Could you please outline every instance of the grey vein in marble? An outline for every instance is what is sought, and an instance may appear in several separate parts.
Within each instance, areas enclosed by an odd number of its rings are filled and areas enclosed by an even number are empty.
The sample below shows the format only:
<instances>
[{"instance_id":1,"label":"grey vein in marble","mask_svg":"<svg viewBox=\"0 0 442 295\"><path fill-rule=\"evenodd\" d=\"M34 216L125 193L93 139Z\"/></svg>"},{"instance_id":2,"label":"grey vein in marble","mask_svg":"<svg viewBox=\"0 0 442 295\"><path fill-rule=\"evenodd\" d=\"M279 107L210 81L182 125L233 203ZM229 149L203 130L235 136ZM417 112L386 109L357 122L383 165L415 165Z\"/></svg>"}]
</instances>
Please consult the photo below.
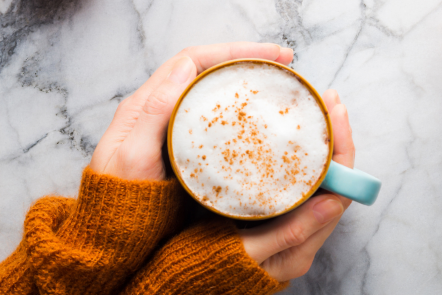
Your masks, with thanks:
<instances>
[{"instance_id":1,"label":"grey vein in marble","mask_svg":"<svg viewBox=\"0 0 442 295\"><path fill-rule=\"evenodd\" d=\"M7 257L20 242L25 214L31 203L40 197L49 194L76 196L82 169L89 161L95 147L111 120L118 103L141 85L166 60L187 46L245 40L263 42L275 42L294 49L293 68L305 77L321 92L330 87L337 89L348 109L357 151L356 166L380 178L384 184L377 203L370 208L355 203L347 210L335 231L318 253L309 273L293 282L285 294L442 294L442 137L442 54L442 0L335 0L227 0L150 1L132 0L106 1L4 0L0 5L0 259Z\"/></svg>"}]
</instances>

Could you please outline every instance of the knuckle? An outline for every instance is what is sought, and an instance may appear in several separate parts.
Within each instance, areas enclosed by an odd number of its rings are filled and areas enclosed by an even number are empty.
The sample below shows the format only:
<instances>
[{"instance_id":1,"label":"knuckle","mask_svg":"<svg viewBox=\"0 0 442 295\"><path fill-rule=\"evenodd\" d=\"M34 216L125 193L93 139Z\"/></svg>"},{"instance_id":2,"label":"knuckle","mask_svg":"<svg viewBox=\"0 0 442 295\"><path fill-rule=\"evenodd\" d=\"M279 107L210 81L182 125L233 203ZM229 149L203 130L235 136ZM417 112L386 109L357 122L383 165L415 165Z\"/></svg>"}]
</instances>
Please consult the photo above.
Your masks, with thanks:
<instances>
[{"instance_id":1,"label":"knuckle","mask_svg":"<svg viewBox=\"0 0 442 295\"><path fill-rule=\"evenodd\" d=\"M190 46L185 48L180 52L183 54L187 55L189 53L194 51L196 46Z\"/></svg>"},{"instance_id":2,"label":"knuckle","mask_svg":"<svg viewBox=\"0 0 442 295\"><path fill-rule=\"evenodd\" d=\"M298 225L294 224L296 225L290 225L287 230L283 233L282 238L280 242L280 247L285 248L299 245L305 242L307 238L306 234L302 226Z\"/></svg>"},{"instance_id":3,"label":"knuckle","mask_svg":"<svg viewBox=\"0 0 442 295\"><path fill-rule=\"evenodd\" d=\"M119 103L116 110L116 114L118 114L124 112L126 108L127 103L127 99L125 99Z\"/></svg>"},{"instance_id":4,"label":"knuckle","mask_svg":"<svg viewBox=\"0 0 442 295\"><path fill-rule=\"evenodd\" d=\"M130 112L130 101L131 97L128 97L120 102L117 107L114 116L114 118L118 118L127 116L127 113Z\"/></svg>"},{"instance_id":5,"label":"knuckle","mask_svg":"<svg viewBox=\"0 0 442 295\"><path fill-rule=\"evenodd\" d=\"M303 226L296 224L289 226L288 237L288 238L291 243L290 245L299 245L303 243L307 240L307 236L306 234Z\"/></svg>"},{"instance_id":6,"label":"knuckle","mask_svg":"<svg viewBox=\"0 0 442 295\"><path fill-rule=\"evenodd\" d=\"M165 109L167 108L168 104L168 97L166 93L158 91L154 91L156 92L151 93L147 99L143 107L143 110L146 114L151 115L160 115L165 113Z\"/></svg>"}]
</instances>

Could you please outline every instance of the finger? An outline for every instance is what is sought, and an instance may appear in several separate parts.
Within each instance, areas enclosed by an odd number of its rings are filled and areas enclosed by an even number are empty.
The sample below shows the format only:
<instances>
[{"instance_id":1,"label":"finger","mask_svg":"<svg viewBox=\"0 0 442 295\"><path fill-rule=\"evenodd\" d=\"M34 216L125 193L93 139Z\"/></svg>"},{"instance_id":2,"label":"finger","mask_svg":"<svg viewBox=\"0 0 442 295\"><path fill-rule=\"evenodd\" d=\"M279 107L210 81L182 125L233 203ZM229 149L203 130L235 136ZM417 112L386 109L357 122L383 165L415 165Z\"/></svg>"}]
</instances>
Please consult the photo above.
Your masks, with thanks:
<instances>
[{"instance_id":1,"label":"finger","mask_svg":"<svg viewBox=\"0 0 442 295\"><path fill-rule=\"evenodd\" d=\"M354 168L355 149L352 137L352 133L350 125L347 110L344 104L337 104L333 109L331 113L331 119L333 128L334 138L334 147L333 160L338 163L350 168ZM349 199L341 197L343 203L345 208L349 206L351 202Z\"/></svg>"},{"instance_id":2,"label":"finger","mask_svg":"<svg viewBox=\"0 0 442 295\"><path fill-rule=\"evenodd\" d=\"M280 55L279 56L275 61L282 64L287 65L291 63L293 59L294 55L293 49L289 48L282 47L280 51Z\"/></svg>"},{"instance_id":3,"label":"finger","mask_svg":"<svg viewBox=\"0 0 442 295\"><path fill-rule=\"evenodd\" d=\"M336 90L332 89L329 89L325 91L322 97L323 100L326 105L329 114L331 113L333 109L336 105L341 103L339 96Z\"/></svg>"},{"instance_id":4,"label":"finger","mask_svg":"<svg viewBox=\"0 0 442 295\"><path fill-rule=\"evenodd\" d=\"M293 51L288 48L281 48L279 45L270 43L240 42L235 42L231 43L225 43L190 47L183 50L156 70L154 74L134 93L133 100L134 103L143 103L146 96L162 82L171 69L176 60L184 56L190 57L194 62L197 67L198 74L211 67L220 63L234 59L245 58L260 58L275 61L286 64L290 63L293 57Z\"/></svg>"},{"instance_id":5,"label":"finger","mask_svg":"<svg viewBox=\"0 0 442 295\"><path fill-rule=\"evenodd\" d=\"M307 257L314 257L316 253L323 245L327 239L331 234L339 222L341 218L336 218L324 227L322 228L311 236L309 238L306 242L298 247L298 251Z\"/></svg>"},{"instance_id":6,"label":"finger","mask_svg":"<svg viewBox=\"0 0 442 295\"><path fill-rule=\"evenodd\" d=\"M133 166L140 167L141 171L135 171L131 172L131 176L126 176L127 179L134 178L143 179L147 177L149 171L143 171L143 166L138 163L131 163L130 155L133 155L134 161L139 161L139 159L148 159L153 156L157 156L157 152L160 151L165 139L167 125L176 102L181 94L184 90L196 76L196 69L194 64L189 57L181 57L175 64L172 70L166 79L149 95L135 124L132 130L123 143L120 150L127 154L124 162L128 165L128 170ZM147 169L151 165L145 165Z\"/></svg>"},{"instance_id":7,"label":"finger","mask_svg":"<svg viewBox=\"0 0 442 295\"><path fill-rule=\"evenodd\" d=\"M291 62L289 55L291 55L291 50L285 50L281 53L281 48L278 44L268 43L238 42L226 43L191 47L181 52L179 55L186 55L192 58L198 69L198 73L199 73L217 64L230 60L244 58L258 58L276 61L281 55L281 60L285 62Z\"/></svg>"},{"instance_id":8,"label":"finger","mask_svg":"<svg viewBox=\"0 0 442 295\"><path fill-rule=\"evenodd\" d=\"M310 268L313 261L315 255L308 255L300 251L300 247L292 247L276 254L270 257L266 260L260 265L270 276L279 281L282 282L297 278L302 276L307 273Z\"/></svg>"},{"instance_id":9,"label":"finger","mask_svg":"<svg viewBox=\"0 0 442 295\"><path fill-rule=\"evenodd\" d=\"M215 65L229 60L241 58L259 58L276 61L286 64L290 63L293 57L293 50L289 48L281 48L278 44L266 43L242 42L235 42L231 43L225 43L190 47L183 50L175 56L159 67L151 77L132 95L126 103L127 105L126 109L132 110L140 109L145 103L151 92L155 90L164 80L171 71L177 60L186 56L191 58L197 67L198 74L199 73ZM115 120L118 126L122 119L127 117L124 113Z\"/></svg>"},{"instance_id":10,"label":"finger","mask_svg":"<svg viewBox=\"0 0 442 295\"><path fill-rule=\"evenodd\" d=\"M267 271L271 276L279 281L285 281L299 277L305 274L309 269L313 261L318 250L322 247L326 240L334 230L340 219L341 218L336 218L324 227L319 230L307 239L307 241L298 246L287 249L272 256L261 265L263 269Z\"/></svg>"},{"instance_id":11,"label":"finger","mask_svg":"<svg viewBox=\"0 0 442 295\"><path fill-rule=\"evenodd\" d=\"M261 266L274 278L280 281L284 281L299 277L305 274L309 269L313 261L318 250L322 247L326 240L334 230L340 219L341 218L336 218L313 234L303 243L298 246L287 249L274 255L265 261ZM333 196L330 193L329 196Z\"/></svg>"},{"instance_id":12,"label":"finger","mask_svg":"<svg viewBox=\"0 0 442 295\"><path fill-rule=\"evenodd\" d=\"M164 140L165 132L170 116L178 98L185 89L196 76L196 72L195 65L189 57L182 57L177 61L168 77L158 86L156 90L152 92L146 100L143 107L143 111L138 119L133 131L138 141L144 138L146 142L156 141L161 146Z\"/></svg>"},{"instance_id":13,"label":"finger","mask_svg":"<svg viewBox=\"0 0 442 295\"><path fill-rule=\"evenodd\" d=\"M131 131L137 121L139 116L146 101L150 95L166 78L172 70L176 62L181 58L187 56L192 58L199 66L199 72L218 63L232 59L241 58L261 58L271 60L277 60L282 63L290 63L293 56L293 50L286 48L282 48L275 44L265 44L249 42L237 42L233 43L228 43L191 47L184 50L160 66L150 78L133 94L122 102L119 106L112 122L96 149L100 150L104 144L106 153L95 153L102 154L104 158L109 158L109 154L113 155L119 145ZM103 171L106 167L102 165L97 171ZM107 162L105 161L92 161L95 162ZM97 156L92 159L96 160Z\"/></svg>"},{"instance_id":14,"label":"finger","mask_svg":"<svg viewBox=\"0 0 442 295\"><path fill-rule=\"evenodd\" d=\"M243 230L240 233L246 252L259 263L271 256L286 249L302 244L313 234L332 220L342 214L344 209L340 200L335 195L326 195L313 198L295 210L267 224L257 227L251 229Z\"/></svg>"},{"instance_id":15,"label":"finger","mask_svg":"<svg viewBox=\"0 0 442 295\"><path fill-rule=\"evenodd\" d=\"M335 106L331 114L331 118L334 134L334 149L333 160L337 162L350 168L353 168L354 164L355 149L352 137L352 132L349 121L347 110L344 104L340 104Z\"/></svg>"},{"instance_id":16,"label":"finger","mask_svg":"<svg viewBox=\"0 0 442 295\"><path fill-rule=\"evenodd\" d=\"M284 281L301 276L307 272L316 254L333 231L341 218L336 218L307 238L305 242L297 246L289 248L274 255L264 262L262 266L271 276L280 281ZM351 130L346 109L344 105L340 104L339 98L334 91L327 91L324 94L324 100L330 112L335 138L333 160L348 167L352 168L354 164L354 146L351 135ZM341 201L346 209L351 203L349 199L336 195ZM321 197L328 196L332 196L330 195L321 195Z\"/></svg>"}]
</instances>

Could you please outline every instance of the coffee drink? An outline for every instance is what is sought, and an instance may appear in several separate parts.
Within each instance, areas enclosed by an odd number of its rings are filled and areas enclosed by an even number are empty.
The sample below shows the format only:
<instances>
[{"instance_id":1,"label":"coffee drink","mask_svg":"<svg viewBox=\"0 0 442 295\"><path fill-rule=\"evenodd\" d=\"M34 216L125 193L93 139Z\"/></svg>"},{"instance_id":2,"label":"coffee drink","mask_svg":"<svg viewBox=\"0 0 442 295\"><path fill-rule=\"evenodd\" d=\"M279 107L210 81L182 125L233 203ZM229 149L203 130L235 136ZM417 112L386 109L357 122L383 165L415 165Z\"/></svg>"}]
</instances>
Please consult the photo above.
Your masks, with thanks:
<instances>
[{"instance_id":1,"label":"coffee drink","mask_svg":"<svg viewBox=\"0 0 442 295\"><path fill-rule=\"evenodd\" d=\"M325 116L319 104L304 84L300 82L294 74L283 68L269 63L243 61L217 69L200 80L189 90L177 109L173 123L172 136L173 162L176 171L188 188L201 203L221 213L235 217L269 216L285 211L309 194L324 172L330 151L329 144L329 135Z\"/></svg>"}]
</instances>

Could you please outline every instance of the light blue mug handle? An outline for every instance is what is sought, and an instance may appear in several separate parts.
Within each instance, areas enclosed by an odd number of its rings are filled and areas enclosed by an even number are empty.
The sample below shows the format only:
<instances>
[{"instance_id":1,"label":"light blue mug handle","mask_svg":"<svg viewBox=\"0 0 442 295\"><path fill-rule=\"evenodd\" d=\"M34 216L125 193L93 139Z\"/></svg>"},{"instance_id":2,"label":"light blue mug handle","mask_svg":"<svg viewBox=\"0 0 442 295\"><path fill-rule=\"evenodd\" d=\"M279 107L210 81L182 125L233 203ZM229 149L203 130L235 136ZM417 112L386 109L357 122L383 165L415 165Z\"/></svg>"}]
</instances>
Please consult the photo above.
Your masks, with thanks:
<instances>
[{"instance_id":1,"label":"light blue mug handle","mask_svg":"<svg viewBox=\"0 0 442 295\"><path fill-rule=\"evenodd\" d=\"M331 161L327 174L321 185L321 188L328 190L365 205L372 205L376 200L381 187L381 183L380 180L366 173L356 169L351 169L335 162Z\"/></svg>"}]
</instances>

